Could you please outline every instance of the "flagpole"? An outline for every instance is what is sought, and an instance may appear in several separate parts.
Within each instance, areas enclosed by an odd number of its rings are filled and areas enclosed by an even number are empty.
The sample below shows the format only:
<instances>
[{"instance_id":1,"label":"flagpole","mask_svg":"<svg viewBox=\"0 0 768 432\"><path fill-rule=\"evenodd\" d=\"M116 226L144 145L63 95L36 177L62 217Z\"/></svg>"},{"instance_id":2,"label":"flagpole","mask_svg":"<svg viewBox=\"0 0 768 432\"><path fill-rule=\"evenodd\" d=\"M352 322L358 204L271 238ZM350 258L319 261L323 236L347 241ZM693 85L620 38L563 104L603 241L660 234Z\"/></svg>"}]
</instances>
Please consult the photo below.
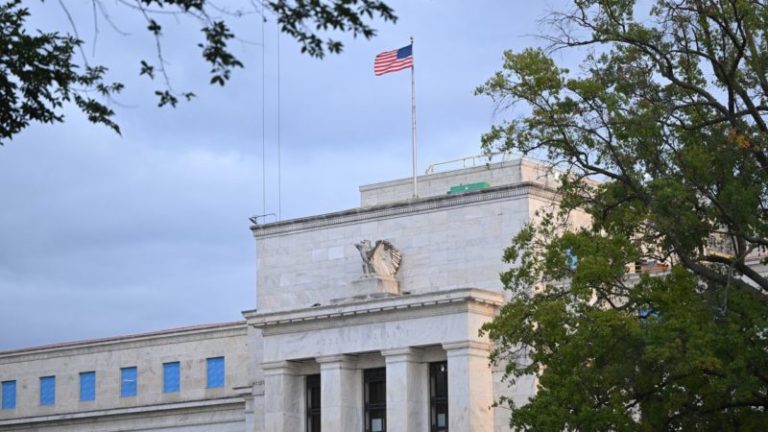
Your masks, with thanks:
<instances>
[{"instance_id":1,"label":"flagpole","mask_svg":"<svg viewBox=\"0 0 768 432\"><path fill-rule=\"evenodd\" d=\"M413 44L414 42L413 37L410 37L412 61L411 72L411 84L412 96L411 100L412 104L411 110L412 118L412 153L413 187L413 197L418 198L417 173L417 154L416 131L416 115L415 92L415 56L413 52Z\"/></svg>"}]
</instances>

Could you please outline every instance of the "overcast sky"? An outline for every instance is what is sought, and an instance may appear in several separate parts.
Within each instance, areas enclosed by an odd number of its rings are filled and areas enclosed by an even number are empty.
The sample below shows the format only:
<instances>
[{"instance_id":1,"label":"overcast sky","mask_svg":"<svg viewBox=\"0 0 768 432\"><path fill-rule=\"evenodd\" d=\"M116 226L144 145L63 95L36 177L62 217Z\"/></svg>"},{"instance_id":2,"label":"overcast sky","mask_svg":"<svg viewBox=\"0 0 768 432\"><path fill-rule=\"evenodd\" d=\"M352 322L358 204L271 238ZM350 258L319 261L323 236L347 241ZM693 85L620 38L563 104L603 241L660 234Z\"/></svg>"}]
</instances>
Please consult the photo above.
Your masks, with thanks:
<instances>
[{"instance_id":1,"label":"overcast sky","mask_svg":"<svg viewBox=\"0 0 768 432\"><path fill-rule=\"evenodd\" d=\"M274 212L286 219L346 209L359 205L358 185L410 176L410 73L406 71L375 77L371 68L375 54L407 45L409 36L415 37L416 85L420 173L433 163L480 154L480 136L501 118L488 98L473 96L474 88L500 69L502 51L543 44L534 35L547 31L537 21L563 2L419 0L391 2L400 19L395 25L378 22L379 36L369 41L346 39L345 53L319 60L300 55L297 43L285 36L279 38L279 57L275 21L266 23L262 68L261 21L247 16L234 26L242 41L234 43L235 52L245 64L224 88L207 86L207 70L195 45L201 37L193 20L167 18L164 22L163 48L174 88L194 91L199 97L174 109L157 109L152 93L160 84L137 76L139 59L153 60L153 42L139 16L109 0L104 0L116 25L130 35L120 35L101 18L96 39L89 0L67 0L90 62L110 66L112 79L124 81L128 89L113 104L124 135L88 123L78 111L68 109L65 125L33 125L0 150L0 350L242 319L240 311L255 308L255 241L250 234L248 216ZM30 28L70 30L66 16L57 2L29 2L33 15ZM281 198L278 206L277 133L281 147ZM263 177L266 181L266 210L263 204ZM262 99L265 105L265 125L262 129ZM280 92L278 129L278 56Z\"/></svg>"}]
</instances>

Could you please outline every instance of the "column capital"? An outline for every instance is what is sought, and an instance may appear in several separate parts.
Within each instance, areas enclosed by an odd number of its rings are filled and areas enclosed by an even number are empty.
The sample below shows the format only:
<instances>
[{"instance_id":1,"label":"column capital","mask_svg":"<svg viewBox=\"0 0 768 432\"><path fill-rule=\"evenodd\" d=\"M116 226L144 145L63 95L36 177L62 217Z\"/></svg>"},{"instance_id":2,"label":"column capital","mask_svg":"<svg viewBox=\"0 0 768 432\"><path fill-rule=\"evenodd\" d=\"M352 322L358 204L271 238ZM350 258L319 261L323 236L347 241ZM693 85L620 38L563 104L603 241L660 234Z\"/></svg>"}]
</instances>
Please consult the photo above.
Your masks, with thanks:
<instances>
[{"instance_id":1,"label":"column capital","mask_svg":"<svg viewBox=\"0 0 768 432\"><path fill-rule=\"evenodd\" d=\"M357 360L357 356L345 354L335 355L323 356L315 358L315 361L320 365L321 369L325 367L332 367L337 364L342 367L354 367Z\"/></svg>"},{"instance_id":2,"label":"column capital","mask_svg":"<svg viewBox=\"0 0 768 432\"><path fill-rule=\"evenodd\" d=\"M382 350L381 353L385 358L385 362L389 363L407 361L412 362L419 361L422 354L422 350L417 348L409 347L400 347L402 348L397 348Z\"/></svg>"},{"instance_id":3,"label":"column capital","mask_svg":"<svg viewBox=\"0 0 768 432\"><path fill-rule=\"evenodd\" d=\"M442 345L448 357L459 355L467 355L488 357L492 348L492 344L487 342L467 340L465 341L459 341L443 343Z\"/></svg>"}]
</instances>

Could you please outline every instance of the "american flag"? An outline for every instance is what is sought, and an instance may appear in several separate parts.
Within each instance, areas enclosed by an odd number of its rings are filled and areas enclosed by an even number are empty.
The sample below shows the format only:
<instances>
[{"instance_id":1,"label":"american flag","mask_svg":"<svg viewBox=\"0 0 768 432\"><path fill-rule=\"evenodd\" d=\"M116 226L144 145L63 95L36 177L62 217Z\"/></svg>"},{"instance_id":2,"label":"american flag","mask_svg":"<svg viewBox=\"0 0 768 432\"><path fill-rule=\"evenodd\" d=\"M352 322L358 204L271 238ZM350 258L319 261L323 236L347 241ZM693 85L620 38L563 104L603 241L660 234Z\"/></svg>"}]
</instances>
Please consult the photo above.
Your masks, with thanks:
<instances>
[{"instance_id":1,"label":"american flag","mask_svg":"<svg viewBox=\"0 0 768 432\"><path fill-rule=\"evenodd\" d=\"M374 68L374 73L378 76L383 74L402 70L413 67L412 45L407 45L409 46L394 50L382 52L375 57Z\"/></svg>"}]
</instances>

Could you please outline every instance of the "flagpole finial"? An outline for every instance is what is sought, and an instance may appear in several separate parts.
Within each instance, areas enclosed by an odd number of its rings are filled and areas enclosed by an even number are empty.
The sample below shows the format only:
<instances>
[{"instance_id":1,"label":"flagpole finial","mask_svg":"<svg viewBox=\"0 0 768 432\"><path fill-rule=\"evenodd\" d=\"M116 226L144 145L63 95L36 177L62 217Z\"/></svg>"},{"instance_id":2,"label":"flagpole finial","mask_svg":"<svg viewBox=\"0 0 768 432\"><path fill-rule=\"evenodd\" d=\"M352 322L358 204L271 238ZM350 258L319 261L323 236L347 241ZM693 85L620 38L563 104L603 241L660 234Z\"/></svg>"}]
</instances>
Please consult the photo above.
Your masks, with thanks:
<instances>
[{"instance_id":1,"label":"flagpole finial","mask_svg":"<svg viewBox=\"0 0 768 432\"><path fill-rule=\"evenodd\" d=\"M414 40L413 36L410 36L410 44L412 45L414 41Z\"/></svg>"}]
</instances>

